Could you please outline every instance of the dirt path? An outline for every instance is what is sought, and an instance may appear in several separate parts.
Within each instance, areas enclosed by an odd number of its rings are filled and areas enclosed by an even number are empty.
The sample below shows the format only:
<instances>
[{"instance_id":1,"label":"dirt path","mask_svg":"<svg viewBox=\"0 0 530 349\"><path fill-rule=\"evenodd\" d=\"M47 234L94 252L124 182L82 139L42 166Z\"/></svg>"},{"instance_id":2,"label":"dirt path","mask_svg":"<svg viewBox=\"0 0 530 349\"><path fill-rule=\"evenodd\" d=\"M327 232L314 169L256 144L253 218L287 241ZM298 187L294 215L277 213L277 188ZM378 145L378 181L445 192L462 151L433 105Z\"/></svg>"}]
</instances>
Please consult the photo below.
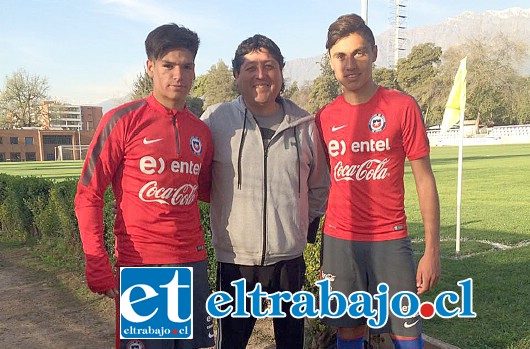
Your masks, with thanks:
<instances>
[{"instance_id":1,"label":"dirt path","mask_svg":"<svg viewBox=\"0 0 530 349\"><path fill-rule=\"evenodd\" d=\"M45 265L26 248L20 247L6 247L0 243L0 349L114 349L114 301L90 292L86 286L83 276L72 272L65 272ZM275 349L271 319L258 320L247 349ZM459 349L455 347L424 335L426 342L425 349ZM393 347L389 338L385 337L380 349Z\"/></svg>"},{"instance_id":2,"label":"dirt path","mask_svg":"<svg viewBox=\"0 0 530 349\"><path fill-rule=\"evenodd\" d=\"M85 299L81 299L83 294L75 295L74 290L83 286L82 281L72 273L57 274L49 267L44 267L38 263L38 259L33 256L24 248L6 248L0 246L0 347L4 348L37 349L52 349L68 348L91 349L95 348L108 349L112 348L114 326L111 312L101 311L112 306L111 300L107 300L94 294L85 293Z\"/></svg>"},{"instance_id":3,"label":"dirt path","mask_svg":"<svg viewBox=\"0 0 530 349\"><path fill-rule=\"evenodd\" d=\"M94 294L87 291L82 277L70 272L59 272L51 267L45 266L25 248L8 248L0 244L0 348L21 349L114 349L114 308L113 301ZM269 321L259 321L249 344L248 349L275 349L271 335L272 327Z\"/></svg>"}]
</instances>

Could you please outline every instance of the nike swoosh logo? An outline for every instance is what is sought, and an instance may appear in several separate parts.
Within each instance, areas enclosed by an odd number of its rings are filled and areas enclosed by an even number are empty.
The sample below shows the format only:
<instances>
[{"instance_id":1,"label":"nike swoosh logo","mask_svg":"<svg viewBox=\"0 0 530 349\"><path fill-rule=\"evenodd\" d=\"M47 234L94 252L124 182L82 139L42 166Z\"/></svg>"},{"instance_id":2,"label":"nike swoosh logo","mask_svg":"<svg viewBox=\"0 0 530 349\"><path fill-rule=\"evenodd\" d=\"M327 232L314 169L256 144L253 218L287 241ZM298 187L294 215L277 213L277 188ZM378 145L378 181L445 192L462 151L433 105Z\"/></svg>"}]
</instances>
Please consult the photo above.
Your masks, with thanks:
<instances>
[{"instance_id":1,"label":"nike swoosh logo","mask_svg":"<svg viewBox=\"0 0 530 349\"><path fill-rule=\"evenodd\" d=\"M146 145L158 142L162 140L163 138L148 140L145 136L142 143Z\"/></svg>"},{"instance_id":2,"label":"nike swoosh logo","mask_svg":"<svg viewBox=\"0 0 530 349\"><path fill-rule=\"evenodd\" d=\"M415 321L410 324L407 322L404 323L404 327L406 328L410 328L417 324L419 321L419 319Z\"/></svg>"},{"instance_id":3,"label":"nike swoosh logo","mask_svg":"<svg viewBox=\"0 0 530 349\"><path fill-rule=\"evenodd\" d=\"M331 131L334 132L339 130L348 126L349 125L343 125L341 126L332 126Z\"/></svg>"}]
</instances>

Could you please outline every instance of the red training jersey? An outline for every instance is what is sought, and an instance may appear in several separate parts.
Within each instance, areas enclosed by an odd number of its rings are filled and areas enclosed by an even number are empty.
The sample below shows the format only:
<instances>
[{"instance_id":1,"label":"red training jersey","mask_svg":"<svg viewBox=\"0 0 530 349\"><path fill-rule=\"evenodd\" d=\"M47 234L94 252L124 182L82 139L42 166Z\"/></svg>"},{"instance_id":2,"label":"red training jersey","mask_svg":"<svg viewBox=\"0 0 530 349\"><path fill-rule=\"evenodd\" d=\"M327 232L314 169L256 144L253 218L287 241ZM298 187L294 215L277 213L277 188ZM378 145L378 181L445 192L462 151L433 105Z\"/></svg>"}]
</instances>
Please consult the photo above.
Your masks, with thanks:
<instances>
[{"instance_id":1,"label":"red training jersey","mask_svg":"<svg viewBox=\"0 0 530 349\"><path fill-rule=\"evenodd\" d=\"M75 208L86 260L86 278L91 291L100 292L116 287L116 283L104 245L103 198L106 189L110 183L119 209L115 219L114 231L115 237L115 254L118 266L127 266L186 263L205 260L206 254L198 204L198 199L209 201L213 147L210 130L201 120L185 108L179 111L166 109L152 95L147 98L128 103L106 113L99 124L89 148L77 189Z\"/></svg>"},{"instance_id":2,"label":"red training jersey","mask_svg":"<svg viewBox=\"0 0 530 349\"><path fill-rule=\"evenodd\" d=\"M376 93L368 102L357 105L349 104L342 95L326 106L317 114L316 121L328 154L330 169L331 184L323 232L337 238L359 241L382 241L402 238L408 235L404 205L404 185L403 180L405 158L413 160L428 156L430 148L421 112L413 98L396 90L379 87Z\"/></svg>"}]
</instances>

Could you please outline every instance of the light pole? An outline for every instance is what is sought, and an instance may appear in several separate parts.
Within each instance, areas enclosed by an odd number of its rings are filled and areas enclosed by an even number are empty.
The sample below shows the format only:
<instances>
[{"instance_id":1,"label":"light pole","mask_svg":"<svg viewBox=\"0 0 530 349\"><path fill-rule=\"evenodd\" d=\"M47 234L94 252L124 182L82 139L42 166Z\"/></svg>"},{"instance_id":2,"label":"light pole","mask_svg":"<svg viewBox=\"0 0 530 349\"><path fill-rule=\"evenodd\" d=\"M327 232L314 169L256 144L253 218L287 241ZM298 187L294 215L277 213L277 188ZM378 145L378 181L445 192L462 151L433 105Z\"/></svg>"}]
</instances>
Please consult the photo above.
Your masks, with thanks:
<instances>
[{"instance_id":1,"label":"light pole","mask_svg":"<svg viewBox=\"0 0 530 349\"><path fill-rule=\"evenodd\" d=\"M367 25L368 25L368 0L361 0L361 16Z\"/></svg>"},{"instance_id":2,"label":"light pole","mask_svg":"<svg viewBox=\"0 0 530 349\"><path fill-rule=\"evenodd\" d=\"M78 132L78 138L79 154L79 160L82 160L82 156L81 141L81 130L79 127Z\"/></svg>"}]
</instances>

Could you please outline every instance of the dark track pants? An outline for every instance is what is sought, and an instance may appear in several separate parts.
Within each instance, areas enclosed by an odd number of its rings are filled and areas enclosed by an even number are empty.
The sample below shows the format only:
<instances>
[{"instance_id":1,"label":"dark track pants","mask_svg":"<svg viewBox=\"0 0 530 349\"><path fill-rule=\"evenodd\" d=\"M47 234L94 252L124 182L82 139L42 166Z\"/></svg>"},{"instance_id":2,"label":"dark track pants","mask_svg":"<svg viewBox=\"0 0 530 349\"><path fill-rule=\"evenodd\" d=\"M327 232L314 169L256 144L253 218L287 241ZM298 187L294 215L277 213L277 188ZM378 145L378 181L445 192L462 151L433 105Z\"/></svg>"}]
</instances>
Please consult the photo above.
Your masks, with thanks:
<instances>
[{"instance_id":1,"label":"dark track pants","mask_svg":"<svg viewBox=\"0 0 530 349\"><path fill-rule=\"evenodd\" d=\"M305 280L305 263L302 255L292 260L282 261L270 266L246 266L219 262L217 272L217 285L220 291L228 292L235 299L235 289L230 283L242 278L246 280L246 292L252 291L258 282L262 284L262 291L270 294L279 291L289 291L293 293L301 290ZM256 322L256 318L234 318L228 316L218 320L218 327L216 345L217 349L242 349L246 348ZM274 332L277 349L302 349L304 340L304 319L296 319L291 316L289 311L291 303L282 303L282 311L288 315L284 318L273 318ZM250 308L250 302L247 302L247 312Z\"/></svg>"}]
</instances>

